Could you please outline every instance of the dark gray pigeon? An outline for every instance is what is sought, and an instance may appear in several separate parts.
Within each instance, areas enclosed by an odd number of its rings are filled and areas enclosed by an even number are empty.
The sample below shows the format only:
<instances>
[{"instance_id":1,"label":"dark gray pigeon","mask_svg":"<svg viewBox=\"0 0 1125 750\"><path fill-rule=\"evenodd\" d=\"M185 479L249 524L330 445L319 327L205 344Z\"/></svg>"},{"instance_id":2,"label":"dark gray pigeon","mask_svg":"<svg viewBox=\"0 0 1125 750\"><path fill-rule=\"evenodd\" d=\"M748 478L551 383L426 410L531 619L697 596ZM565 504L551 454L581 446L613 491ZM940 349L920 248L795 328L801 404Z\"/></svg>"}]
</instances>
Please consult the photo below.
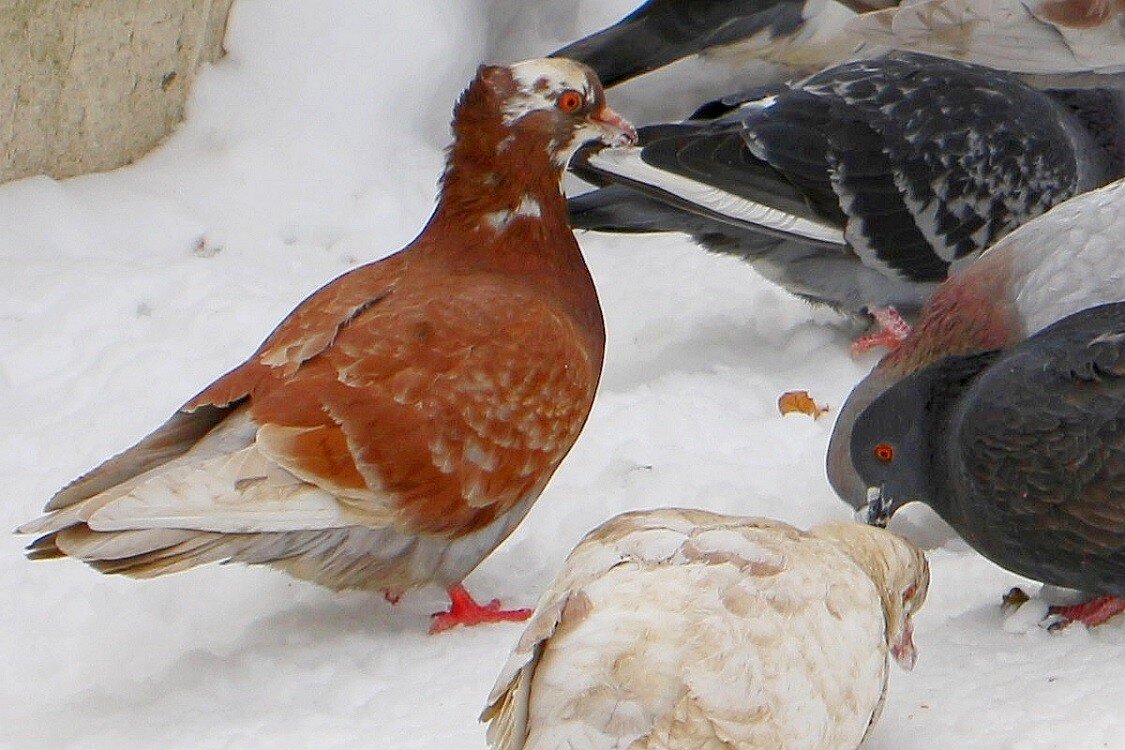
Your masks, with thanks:
<instances>
[{"instance_id":1,"label":"dark gray pigeon","mask_svg":"<svg viewBox=\"0 0 1125 750\"><path fill-rule=\"evenodd\" d=\"M841 61L862 45L860 35L843 30L855 14L844 5L861 11L887 7L888 3L857 1L839 4L831 0L649 0L619 22L557 50L552 55L574 59L593 67L606 88L696 54L719 51L742 58L759 58L808 73Z\"/></svg>"},{"instance_id":2,"label":"dark gray pigeon","mask_svg":"<svg viewBox=\"0 0 1125 750\"><path fill-rule=\"evenodd\" d=\"M1100 89L1050 94L1028 87L1013 76L982 67L910 53L892 53L877 59L840 64L797 85L710 102L686 122L642 127L640 147L582 150L571 164L576 174L603 187L570 200L571 221L574 228L614 232L680 231L710 250L741 256L768 278L804 297L851 313L891 307L912 315L946 276L1010 231L1074 195L1098 187L1125 172L1125 92Z\"/></svg>"},{"instance_id":3,"label":"dark gray pigeon","mask_svg":"<svg viewBox=\"0 0 1125 750\"><path fill-rule=\"evenodd\" d=\"M1090 602L1061 610L1062 615L1094 625L1125 609L1125 301L1091 308L1064 318L1009 350L946 358L902 380L873 402L856 421L851 440L852 462L870 490L867 521L881 525L904 504L920 501L930 506L981 554L1008 570L1043 582L1079 590L1097 597Z\"/></svg>"}]
</instances>

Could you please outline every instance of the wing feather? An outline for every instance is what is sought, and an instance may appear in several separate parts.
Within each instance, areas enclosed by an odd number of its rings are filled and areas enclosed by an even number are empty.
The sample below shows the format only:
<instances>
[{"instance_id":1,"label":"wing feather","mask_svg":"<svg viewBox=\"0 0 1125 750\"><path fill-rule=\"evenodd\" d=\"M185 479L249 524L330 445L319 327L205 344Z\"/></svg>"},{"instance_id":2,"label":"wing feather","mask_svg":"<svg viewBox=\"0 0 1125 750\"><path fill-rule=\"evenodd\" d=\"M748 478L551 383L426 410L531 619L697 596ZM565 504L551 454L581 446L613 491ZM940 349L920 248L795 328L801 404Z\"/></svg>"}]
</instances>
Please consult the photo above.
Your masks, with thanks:
<instances>
[{"instance_id":1,"label":"wing feather","mask_svg":"<svg viewBox=\"0 0 1125 750\"><path fill-rule=\"evenodd\" d=\"M989 498L973 504L973 512L984 515L983 533L997 535L994 547L1000 555L1010 555L1006 567L1023 565L1023 574L1078 588L1096 590L1125 575L1125 303L1115 303L1080 312L1041 332L998 359L966 392L952 418L951 439L955 440L957 463L969 483L971 497ZM1020 519L1019 528L1010 531L1013 519Z\"/></svg>"}]
</instances>

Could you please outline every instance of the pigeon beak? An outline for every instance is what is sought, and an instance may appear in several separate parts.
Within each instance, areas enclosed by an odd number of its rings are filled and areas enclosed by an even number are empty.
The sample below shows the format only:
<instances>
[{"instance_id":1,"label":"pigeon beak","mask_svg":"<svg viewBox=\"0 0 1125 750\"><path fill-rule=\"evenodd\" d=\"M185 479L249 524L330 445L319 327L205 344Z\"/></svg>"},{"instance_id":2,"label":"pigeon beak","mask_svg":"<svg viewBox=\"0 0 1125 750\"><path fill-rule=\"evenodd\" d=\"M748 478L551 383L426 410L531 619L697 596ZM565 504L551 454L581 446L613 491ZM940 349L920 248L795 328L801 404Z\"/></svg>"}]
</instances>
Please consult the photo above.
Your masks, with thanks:
<instances>
[{"instance_id":1,"label":"pigeon beak","mask_svg":"<svg viewBox=\"0 0 1125 750\"><path fill-rule=\"evenodd\" d=\"M636 130L632 124L608 106L604 106L600 111L590 117L591 121L597 125L602 131L602 140L608 145L613 147L630 146L636 145L638 138Z\"/></svg>"},{"instance_id":2,"label":"pigeon beak","mask_svg":"<svg viewBox=\"0 0 1125 750\"><path fill-rule=\"evenodd\" d=\"M868 487L867 492L867 503L856 511L857 520L861 520L870 525L885 528L892 512L883 494L883 487Z\"/></svg>"},{"instance_id":3,"label":"pigeon beak","mask_svg":"<svg viewBox=\"0 0 1125 750\"><path fill-rule=\"evenodd\" d=\"M867 524L871 505L869 501L855 509L853 513L853 521L860 524Z\"/></svg>"},{"instance_id":4,"label":"pigeon beak","mask_svg":"<svg viewBox=\"0 0 1125 750\"><path fill-rule=\"evenodd\" d=\"M899 666L906 671L913 671L917 658L917 651L912 639L913 631L912 618L906 617L902 631L898 638L891 646L891 652Z\"/></svg>"}]
</instances>

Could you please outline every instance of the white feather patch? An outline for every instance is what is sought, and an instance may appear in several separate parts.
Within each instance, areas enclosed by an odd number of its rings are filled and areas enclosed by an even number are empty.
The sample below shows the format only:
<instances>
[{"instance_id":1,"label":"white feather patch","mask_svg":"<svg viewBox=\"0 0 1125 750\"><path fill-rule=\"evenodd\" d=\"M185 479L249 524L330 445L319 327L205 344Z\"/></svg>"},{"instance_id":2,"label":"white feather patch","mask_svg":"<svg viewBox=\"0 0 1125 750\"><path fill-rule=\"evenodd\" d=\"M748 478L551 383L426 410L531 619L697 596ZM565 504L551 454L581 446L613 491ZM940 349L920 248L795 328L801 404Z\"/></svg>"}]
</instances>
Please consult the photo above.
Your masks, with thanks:
<instances>
[{"instance_id":1,"label":"white feather patch","mask_svg":"<svg viewBox=\"0 0 1125 750\"><path fill-rule=\"evenodd\" d=\"M993 262L1009 262L1012 270L1011 293L1029 336L1066 316L1095 305L1125 300L1125 253L1121 246L1121 238L1125 236L1125 177L1100 189L1083 194L1066 201L1007 235L984 254L984 258L994 258ZM965 275L972 274L973 265Z\"/></svg>"},{"instance_id":2,"label":"white feather patch","mask_svg":"<svg viewBox=\"0 0 1125 750\"><path fill-rule=\"evenodd\" d=\"M264 458L254 445L233 454L165 471L94 511L86 522L94 531L114 531L151 528L175 528L234 533L269 532L335 528L360 524L361 520L338 502L335 496L303 481Z\"/></svg>"},{"instance_id":3,"label":"white feather patch","mask_svg":"<svg viewBox=\"0 0 1125 750\"><path fill-rule=\"evenodd\" d=\"M1125 71L1125 38L1119 20L1113 17L1093 28L1070 28L1056 25L1036 15L1032 4L1022 0L922 0L905 3L898 7L860 15L848 23L847 30L877 44L932 54L1017 72L1051 74L1084 72L1113 73Z\"/></svg>"},{"instance_id":4,"label":"white feather patch","mask_svg":"<svg viewBox=\"0 0 1125 750\"><path fill-rule=\"evenodd\" d=\"M732 194L714 187L655 167L643 162L640 147L605 149L591 156L589 160L593 166L608 173L660 189L738 224L750 224L816 240L844 244L844 233L835 227L808 220Z\"/></svg>"}]
</instances>

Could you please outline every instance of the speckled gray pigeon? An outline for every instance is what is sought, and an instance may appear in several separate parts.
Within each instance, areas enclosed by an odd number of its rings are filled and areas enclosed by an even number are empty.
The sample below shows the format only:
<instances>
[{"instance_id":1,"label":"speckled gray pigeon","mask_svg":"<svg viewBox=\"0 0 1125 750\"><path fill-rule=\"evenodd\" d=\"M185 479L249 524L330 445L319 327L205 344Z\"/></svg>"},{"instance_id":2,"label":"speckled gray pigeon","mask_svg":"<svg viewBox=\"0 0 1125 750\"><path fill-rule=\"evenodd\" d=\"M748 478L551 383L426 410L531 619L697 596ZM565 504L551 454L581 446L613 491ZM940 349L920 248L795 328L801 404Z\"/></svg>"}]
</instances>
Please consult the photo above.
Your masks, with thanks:
<instances>
[{"instance_id":1,"label":"speckled gray pigeon","mask_svg":"<svg viewBox=\"0 0 1125 750\"><path fill-rule=\"evenodd\" d=\"M860 413L895 382L945 357L1011 347L1064 317L1099 304L1125 300L1125 178L1072 199L1010 233L968 267L945 281L923 309L918 326L899 347L883 358L853 390L840 410L827 453L827 476L838 495L856 508L866 503L865 486L852 464L850 450L852 427Z\"/></svg>"},{"instance_id":2,"label":"speckled gray pigeon","mask_svg":"<svg viewBox=\"0 0 1125 750\"><path fill-rule=\"evenodd\" d=\"M838 65L790 88L730 97L705 105L688 122L642 127L640 147L583 150L571 165L577 175L604 187L570 200L571 222L577 228L615 232L681 231L711 250L741 256L767 277L799 295L852 313L887 307L914 314L948 273L1015 228L1074 195L1098 187L1125 172L1125 91L1091 90L1050 95L1022 84L1014 76L977 66L909 53L891 53L881 58Z\"/></svg>"},{"instance_id":3,"label":"speckled gray pigeon","mask_svg":"<svg viewBox=\"0 0 1125 750\"><path fill-rule=\"evenodd\" d=\"M1095 625L1125 608L1125 301L1091 308L1065 318L1009 350L946 358L906 378L879 397L856 421L851 443L852 461L870 490L869 521L880 525L905 503L924 502L946 520L972 547L1002 567L1028 577L1095 595L1090 602L1063 610L1061 615Z\"/></svg>"}]
</instances>

